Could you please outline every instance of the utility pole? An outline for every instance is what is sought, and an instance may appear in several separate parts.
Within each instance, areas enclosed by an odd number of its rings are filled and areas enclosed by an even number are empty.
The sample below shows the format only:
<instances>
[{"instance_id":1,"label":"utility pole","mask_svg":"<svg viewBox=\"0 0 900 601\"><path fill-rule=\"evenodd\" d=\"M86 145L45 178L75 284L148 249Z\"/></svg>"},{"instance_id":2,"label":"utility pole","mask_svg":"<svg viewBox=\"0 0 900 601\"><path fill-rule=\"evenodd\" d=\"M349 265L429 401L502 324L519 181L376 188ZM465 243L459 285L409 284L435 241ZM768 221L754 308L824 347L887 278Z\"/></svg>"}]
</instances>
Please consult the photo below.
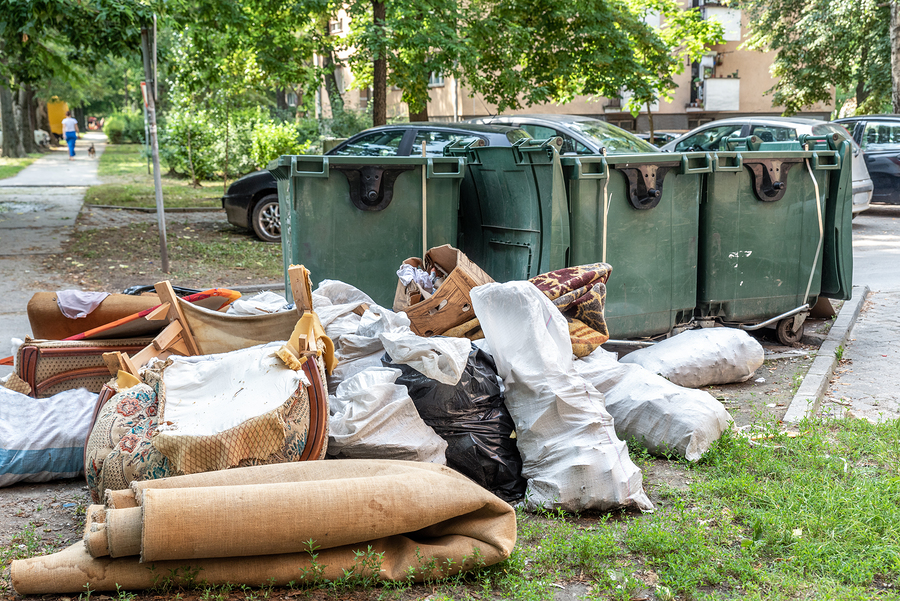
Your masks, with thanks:
<instances>
[{"instance_id":1,"label":"utility pole","mask_svg":"<svg viewBox=\"0 0 900 601\"><path fill-rule=\"evenodd\" d=\"M147 27L142 27L141 34L141 42L147 94L147 111L149 126L149 132L152 158L160 245L160 253L163 273L169 273L169 266L167 247L165 217L163 201L157 132L156 107L156 74L153 68L155 57L151 57L152 37L152 30Z\"/></svg>"}]
</instances>

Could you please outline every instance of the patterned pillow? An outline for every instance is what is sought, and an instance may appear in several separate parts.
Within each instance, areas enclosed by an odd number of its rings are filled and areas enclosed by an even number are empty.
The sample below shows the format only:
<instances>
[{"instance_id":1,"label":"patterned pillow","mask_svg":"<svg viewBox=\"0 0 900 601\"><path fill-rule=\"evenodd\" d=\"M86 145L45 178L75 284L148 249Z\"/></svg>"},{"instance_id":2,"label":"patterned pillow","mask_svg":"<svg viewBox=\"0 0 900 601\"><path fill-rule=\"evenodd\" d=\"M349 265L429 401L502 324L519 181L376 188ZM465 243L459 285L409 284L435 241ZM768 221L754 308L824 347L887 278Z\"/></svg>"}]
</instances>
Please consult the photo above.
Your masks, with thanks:
<instances>
[{"instance_id":1,"label":"patterned pillow","mask_svg":"<svg viewBox=\"0 0 900 601\"><path fill-rule=\"evenodd\" d=\"M170 468L168 460L149 442L158 427L158 394L161 380L157 374L149 372L145 378L145 382L113 396L102 408L88 439L85 472L88 486L94 503L100 503L105 489L121 490L128 487L132 481L159 478L177 474Z\"/></svg>"}]
</instances>

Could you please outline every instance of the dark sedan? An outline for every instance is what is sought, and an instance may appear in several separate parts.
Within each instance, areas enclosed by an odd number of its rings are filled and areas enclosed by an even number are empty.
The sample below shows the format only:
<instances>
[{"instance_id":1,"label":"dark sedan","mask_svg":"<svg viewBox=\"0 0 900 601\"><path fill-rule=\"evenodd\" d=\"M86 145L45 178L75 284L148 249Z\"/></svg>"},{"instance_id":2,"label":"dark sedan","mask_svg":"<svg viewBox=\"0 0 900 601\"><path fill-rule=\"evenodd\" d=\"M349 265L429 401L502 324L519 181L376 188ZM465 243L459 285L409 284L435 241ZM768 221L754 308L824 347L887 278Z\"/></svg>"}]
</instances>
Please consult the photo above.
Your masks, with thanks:
<instances>
[{"instance_id":1,"label":"dark sedan","mask_svg":"<svg viewBox=\"0 0 900 601\"><path fill-rule=\"evenodd\" d=\"M375 156L407 156L420 153L424 142L427 155L441 155L445 145L455 141L476 138L482 140L486 145L501 146L510 146L517 140L530 137L528 133L520 128L505 126L490 126L467 123L441 123L419 122L414 123L383 126L366 130L350 138L329 151L326 155ZM228 189L221 201L229 222L239 227L252 229L257 236L264 241L277 242L281 236L281 228L276 181L269 171L262 170L247 175L235 181Z\"/></svg>"},{"instance_id":2,"label":"dark sedan","mask_svg":"<svg viewBox=\"0 0 900 601\"><path fill-rule=\"evenodd\" d=\"M872 115L838 119L834 122L841 124L851 133L863 152L867 169L874 185L872 202L900 204L900 115Z\"/></svg>"}]
</instances>

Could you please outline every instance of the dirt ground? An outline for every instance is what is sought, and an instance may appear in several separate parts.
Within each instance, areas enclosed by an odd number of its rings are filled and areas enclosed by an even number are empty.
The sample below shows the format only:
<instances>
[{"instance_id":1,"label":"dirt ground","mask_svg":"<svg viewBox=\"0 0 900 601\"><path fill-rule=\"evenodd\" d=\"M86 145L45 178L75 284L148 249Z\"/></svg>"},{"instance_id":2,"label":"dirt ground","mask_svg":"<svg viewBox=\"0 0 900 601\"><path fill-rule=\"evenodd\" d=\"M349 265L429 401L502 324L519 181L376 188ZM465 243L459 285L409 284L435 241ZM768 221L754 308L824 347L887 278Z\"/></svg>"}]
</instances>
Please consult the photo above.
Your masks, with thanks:
<instances>
[{"instance_id":1,"label":"dirt ground","mask_svg":"<svg viewBox=\"0 0 900 601\"><path fill-rule=\"evenodd\" d=\"M167 276L159 269L155 214L131 211L93 210L85 208L79 218L77 231L91 235L75 236L64 254L46 259L42 267L45 277L56 276L86 289L116 292L135 284L151 284L169 276L176 285L202 288L248 284L280 283L280 246L258 243L249 232L239 230L226 223L223 212L170 214L167 223L168 237L174 248L178 249L183 241L224 241L278 256L278 261L252 262L223 270L214 262L196 261L187 245L170 254L173 272ZM76 479L40 484L28 484L0 489L0 566L11 559L47 553L69 545L81 538L85 511L89 497L84 481ZM785 413L831 323L831 319L809 319L806 324L803 342L795 348L778 345L773 330L755 334L766 350L766 362L747 382L711 387L706 389L725 405L739 427L763 421L779 420ZM651 499L664 488L683 489L690 485L690 474L682 465L656 458L644 466L646 487ZM8 567L0 571L0 600L18 598L10 588ZM119 245L121 252L114 260L107 260L110 243ZM369 599L371 595L347 592L346 599ZM142 594L138 599L161 598ZM190 593L180 598L193 599ZM293 598L290 593L278 597Z\"/></svg>"}]
</instances>

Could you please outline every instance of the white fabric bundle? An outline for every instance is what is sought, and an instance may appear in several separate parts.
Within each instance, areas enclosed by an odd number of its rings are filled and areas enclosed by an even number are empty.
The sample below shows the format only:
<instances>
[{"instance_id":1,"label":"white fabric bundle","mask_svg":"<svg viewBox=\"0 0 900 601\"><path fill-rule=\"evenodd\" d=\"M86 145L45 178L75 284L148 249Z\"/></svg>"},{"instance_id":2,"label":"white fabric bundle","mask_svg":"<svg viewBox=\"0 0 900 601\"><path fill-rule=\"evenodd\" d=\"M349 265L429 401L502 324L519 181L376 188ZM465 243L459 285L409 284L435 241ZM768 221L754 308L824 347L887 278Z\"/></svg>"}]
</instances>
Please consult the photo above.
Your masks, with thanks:
<instances>
[{"instance_id":1,"label":"white fabric bundle","mask_svg":"<svg viewBox=\"0 0 900 601\"><path fill-rule=\"evenodd\" d=\"M20 482L43 482L59 478L71 478L83 473L84 444L89 432L91 419L98 395L83 388L61 392L51 397L38 399L0 387L0 487Z\"/></svg>"},{"instance_id":2,"label":"white fabric bundle","mask_svg":"<svg viewBox=\"0 0 900 601\"><path fill-rule=\"evenodd\" d=\"M616 437L611 416L605 411L602 393L575 372L567 322L548 298L529 282L511 282L506 284L488 284L472 289L473 307L484 331L506 389L506 403L516 424L518 447L523 459L523 476L527 477L526 509L559 507L567 511L604 510L620 506L635 506L645 511L654 507L642 489L642 474L629 457L625 443Z\"/></svg>"},{"instance_id":3,"label":"white fabric bundle","mask_svg":"<svg viewBox=\"0 0 900 601\"><path fill-rule=\"evenodd\" d=\"M747 381L764 362L764 350L759 342L743 330L722 327L689 330L646 348L635 351L622 358L620 362L638 364L680 386L695 388L711 385Z\"/></svg>"},{"instance_id":4,"label":"white fabric bundle","mask_svg":"<svg viewBox=\"0 0 900 601\"><path fill-rule=\"evenodd\" d=\"M726 409L707 392L680 387L638 365L618 362L614 354L598 348L588 356L574 361L578 374L604 394L607 409L614 419L616 434L625 439L634 438L642 442L652 454L673 453L695 462L733 421Z\"/></svg>"},{"instance_id":5,"label":"white fabric bundle","mask_svg":"<svg viewBox=\"0 0 900 601\"><path fill-rule=\"evenodd\" d=\"M331 411L328 453L344 458L361 459L383 459L406 460L435 463L446 465L445 451L448 445L421 418L405 387L395 383L401 372L396 368L374 367L358 373L340 384L335 395L328 397Z\"/></svg>"}]
</instances>

